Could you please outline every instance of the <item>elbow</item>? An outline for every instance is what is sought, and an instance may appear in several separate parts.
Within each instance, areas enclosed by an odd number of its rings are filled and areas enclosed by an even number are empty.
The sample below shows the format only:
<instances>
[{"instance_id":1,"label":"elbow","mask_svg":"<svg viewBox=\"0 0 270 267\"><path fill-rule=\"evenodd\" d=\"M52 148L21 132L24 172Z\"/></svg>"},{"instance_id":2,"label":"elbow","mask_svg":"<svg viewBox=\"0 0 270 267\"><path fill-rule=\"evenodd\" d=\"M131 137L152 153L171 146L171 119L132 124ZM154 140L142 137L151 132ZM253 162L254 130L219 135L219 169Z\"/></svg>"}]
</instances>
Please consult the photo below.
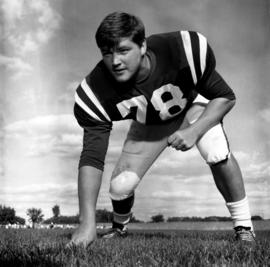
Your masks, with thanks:
<instances>
[{"instance_id":1,"label":"elbow","mask_svg":"<svg viewBox=\"0 0 270 267\"><path fill-rule=\"evenodd\" d=\"M226 100L226 102L228 106L230 109L233 108L236 103L236 97L233 91L231 91L231 92L223 96Z\"/></svg>"},{"instance_id":2,"label":"elbow","mask_svg":"<svg viewBox=\"0 0 270 267\"><path fill-rule=\"evenodd\" d=\"M234 107L236 103L236 99L232 99L234 100L230 100L230 107L233 108Z\"/></svg>"},{"instance_id":3,"label":"elbow","mask_svg":"<svg viewBox=\"0 0 270 267\"><path fill-rule=\"evenodd\" d=\"M235 97L234 99L224 98L222 98L220 99L223 106L226 111L226 113L230 111L234 106L236 102L236 101Z\"/></svg>"},{"instance_id":4,"label":"elbow","mask_svg":"<svg viewBox=\"0 0 270 267\"><path fill-rule=\"evenodd\" d=\"M235 99L231 100L232 99L227 99L226 103L227 109L226 107L227 112L226 113L230 111L231 111L231 110L234 106L236 102L236 100Z\"/></svg>"}]
</instances>

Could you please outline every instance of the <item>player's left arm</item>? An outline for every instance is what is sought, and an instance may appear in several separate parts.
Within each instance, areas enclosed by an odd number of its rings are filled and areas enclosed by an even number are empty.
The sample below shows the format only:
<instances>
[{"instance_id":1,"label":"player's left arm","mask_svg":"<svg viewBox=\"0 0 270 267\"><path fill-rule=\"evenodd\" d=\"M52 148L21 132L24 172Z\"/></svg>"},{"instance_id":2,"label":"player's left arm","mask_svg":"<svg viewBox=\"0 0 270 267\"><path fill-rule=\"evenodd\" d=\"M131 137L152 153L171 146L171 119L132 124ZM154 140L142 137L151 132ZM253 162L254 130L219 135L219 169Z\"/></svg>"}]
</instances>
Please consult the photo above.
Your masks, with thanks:
<instances>
[{"instance_id":1,"label":"player's left arm","mask_svg":"<svg viewBox=\"0 0 270 267\"><path fill-rule=\"evenodd\" d=\"M186 128L180 129L170 136L168 140L169 145L178 150L186 151L193 147L198 140L210 129L222 121L223 117L231 110L235 103L235 100L232 100L225 98L220 97L210 100L203 112L196 122L193 123Z\"/></svg>"},{"instance_id":2,"label":"player's left arm","mask_svg":"<svg viewBox=\"0 0 270 267\"><path fill-rule=\"evenodd\" d=\"M189 149L210 129L216 125L221 122L224 117L232 108L235 104L235 95L232 90L218 73L215 69L215 57L211 47L207 45L206 67L204 72L196 87L197 91L206 98L210 100L202 113L198 119L187 127L183 129L180 129L173 134L168 138L168 144L175 148L175 149L184 151Z\"/></svg>"}]
</instances>

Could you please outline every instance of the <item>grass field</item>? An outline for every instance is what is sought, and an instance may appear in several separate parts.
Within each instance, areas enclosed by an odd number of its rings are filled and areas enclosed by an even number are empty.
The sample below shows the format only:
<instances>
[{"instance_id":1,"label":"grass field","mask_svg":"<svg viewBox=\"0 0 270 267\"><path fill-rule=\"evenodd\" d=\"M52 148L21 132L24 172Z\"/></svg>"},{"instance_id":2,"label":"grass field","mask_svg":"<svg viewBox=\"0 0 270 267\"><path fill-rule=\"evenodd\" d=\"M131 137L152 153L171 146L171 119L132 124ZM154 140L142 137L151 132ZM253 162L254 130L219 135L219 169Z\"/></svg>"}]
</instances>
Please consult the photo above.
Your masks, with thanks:
<instances>
[{"instance_id":1,"label":"grass field","mask_svg":"<svg viewBox=\"0 0 270 267\"><path fill-rule=\"evenodd\" d=\"M0 229L0 266L6 267L11 266L93 266L97 267L118 266L197 266L270 266L270 230L257 230L257 241L253 244L244 244L234 241L232 231L224 230L174 230L175 224L171 226L167 224L160 225L160 230L157 223L148 226L136 225L131 226L130 234L127 238L108 240L98 239L91 246L86 249L79 247L66 250L65 245L69 239L73 230L53 229L49 230L19 229ZM178 229L182 229L179 225Z\"/></svg>"}]
</instances>

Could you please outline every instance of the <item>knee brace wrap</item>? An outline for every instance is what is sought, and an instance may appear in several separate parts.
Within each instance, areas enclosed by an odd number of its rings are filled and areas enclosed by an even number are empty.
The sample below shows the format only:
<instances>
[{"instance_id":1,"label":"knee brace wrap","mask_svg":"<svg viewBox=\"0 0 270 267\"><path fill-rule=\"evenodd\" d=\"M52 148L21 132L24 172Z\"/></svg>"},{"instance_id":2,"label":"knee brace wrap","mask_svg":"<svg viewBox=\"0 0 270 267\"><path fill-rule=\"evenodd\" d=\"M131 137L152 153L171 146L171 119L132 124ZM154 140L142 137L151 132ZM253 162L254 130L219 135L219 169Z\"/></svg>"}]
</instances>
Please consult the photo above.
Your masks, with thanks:
<instances>
[{"instance_id":1,"label":"knee brace wrap","mask_svg":"<svg viewBox=\"0 0 270 267\"><path fill-rule=\"evenodd\" d=\"M218 163L229 158L230 154L229 145L225 134L221 123L212 128L203 135L201 139L197 142L197 147L200 153L204 159L208 164L213 165Z\"/></svg>"},{"instance_id":2,"label":"knee brace wrap","mask_svg":"<svg viewBox=\"0 0 270 267\"><path fill-rule=\"evenodd\" d=\"M197 143L197 147L200 153L204 159L208 164L213 165L218 163L229 158L230 154L229 145L221 122L219 124L213 127L205 133ZM189 124L193 124L200 116L203 112L207 104L208 100L199 95L195 100L194 103L187 113L186 118Z\"/></svg>"},{"instance_id":3,"label":"knee brace wrap","mask_svg":"<svg viewBox=\"0 0 270 267\"><path fill-rule=\"evenodd\" d=\"M138 184L139 184L140 180L139 176L134 172L128 171L123 171L118 175L111 180L110 187L110 195L113 200L122 200L127 198L132 195L134 191Z\"/></svg>"}]
</instances>

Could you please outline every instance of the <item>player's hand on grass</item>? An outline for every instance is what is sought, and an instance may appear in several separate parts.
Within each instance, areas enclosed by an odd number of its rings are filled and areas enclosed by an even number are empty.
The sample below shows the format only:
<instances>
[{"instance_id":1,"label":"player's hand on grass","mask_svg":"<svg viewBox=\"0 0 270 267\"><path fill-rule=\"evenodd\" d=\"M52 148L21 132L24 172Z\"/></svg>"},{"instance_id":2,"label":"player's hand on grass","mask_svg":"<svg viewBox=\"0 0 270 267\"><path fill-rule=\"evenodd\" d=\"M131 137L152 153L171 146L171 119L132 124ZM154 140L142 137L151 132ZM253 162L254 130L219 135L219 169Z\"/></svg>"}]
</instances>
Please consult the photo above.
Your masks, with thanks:
<instances>
[{"instance_id":1,"label":"player's hand on grass","mask_svg":"<svg viewBox=\"0 0 270 267\"><path fill-rule=\"evenodd\" d=\"M198 137L196 133L192 130L189 128L185 128L187 129L178 130L174 133L168 137L168 145L176 149L177 150L186 151L192 148L197 141Z\"/></svg>"},{"instance_id":2,"label":"player's hand on grass","mask_svg":"<svg viewBox=\"0 0 270 267\"><path fill-rule=\"evenodd\" d=\"M95 226L90 225L86 224L80 224L73 234L71 239L67 245L66 244L66 248L71 248L77 246L81 246L86 248L87 246L91 244L95 241L97 237L96 234L96 230Z\"/></svg>"}]
</instances>

